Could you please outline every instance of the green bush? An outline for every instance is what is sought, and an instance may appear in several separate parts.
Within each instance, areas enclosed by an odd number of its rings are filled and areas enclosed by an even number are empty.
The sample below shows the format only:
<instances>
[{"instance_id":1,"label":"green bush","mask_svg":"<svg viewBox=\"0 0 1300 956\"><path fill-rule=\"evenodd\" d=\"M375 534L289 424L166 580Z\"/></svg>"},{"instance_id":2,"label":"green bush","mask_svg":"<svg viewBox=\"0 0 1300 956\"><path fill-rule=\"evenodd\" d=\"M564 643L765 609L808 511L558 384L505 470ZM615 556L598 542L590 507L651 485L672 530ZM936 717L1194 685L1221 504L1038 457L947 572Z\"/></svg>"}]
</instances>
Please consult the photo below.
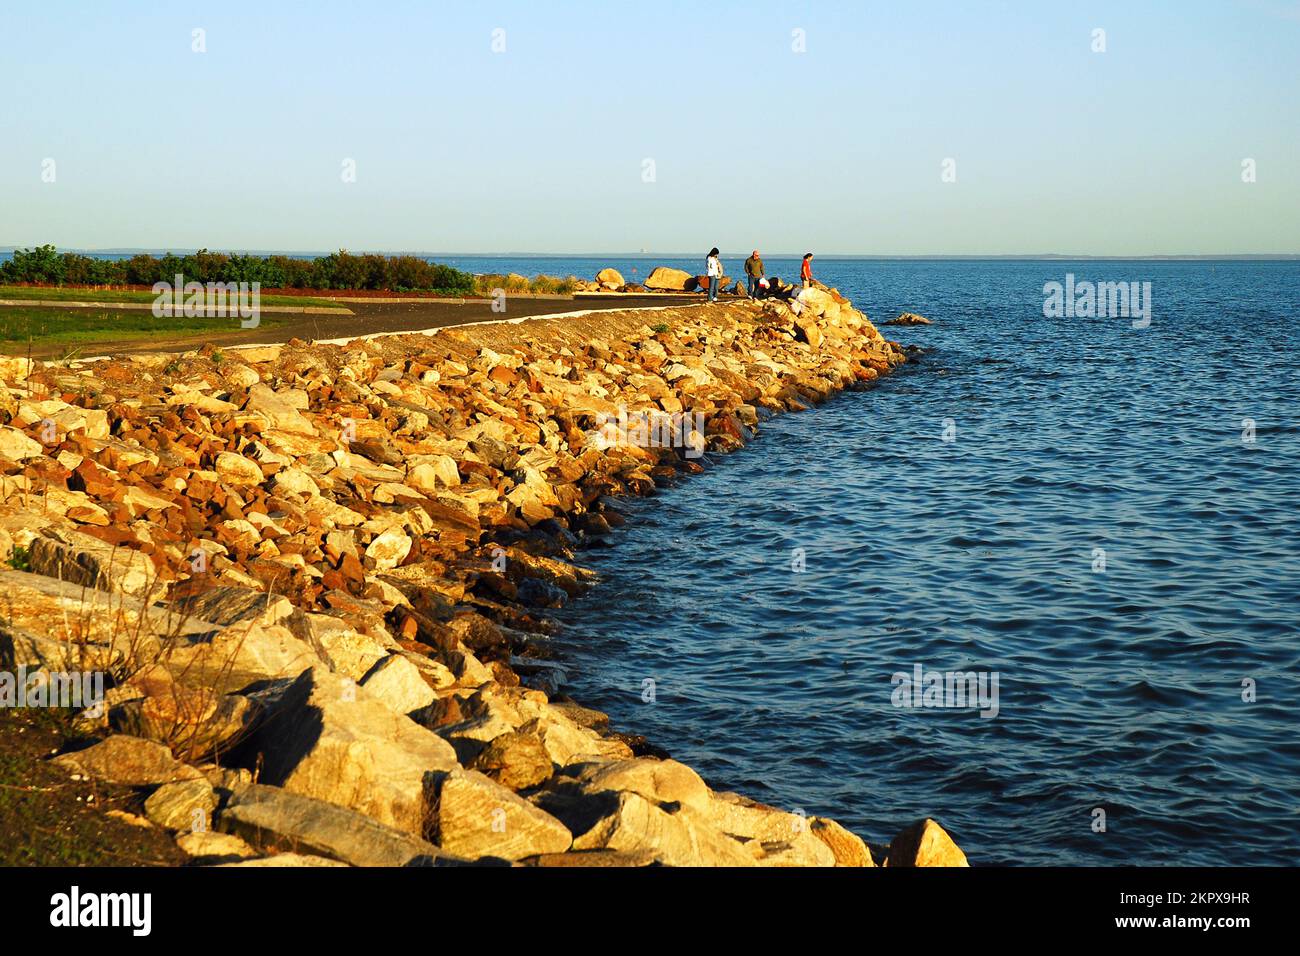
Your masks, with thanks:
<instances>
[{"instance_id":1,"label":"green bush","mask_svg":"<svg viewBox=\"0 0 1300 956\"><path fill-rule=\"evenodd\" d=\"M353 255L344 250L309 261L281 255L263 257L254 255L214 253L205 249L182 256L168 253L159 258L142 252L126 260L102 260L74 253L59 254L51 244L28 250L16 250L11 261L0 264L0 284L95 285L129 285L151 286L158 281L173 282L178 274L187 282L258 282L265 288L284 288L338 290L403 290L459 295L473 294L477 287L474 275L413 256ZM496 286L526 292L530 281L521 276L499 277Z\"/></svg>"},{"instance_id":2,"label":"green bush","mask_svg":"<svg viewBox=\"0 0 1300 956\"><path fill-rule=\"evenodd\" d=\"M12 260L0 267L0 272L6 282L17 283L32 283L61 284L64 280L66 264L53 245L44 245L31 250L19 249L14 251Z\"/></svg>"}]
</instances>

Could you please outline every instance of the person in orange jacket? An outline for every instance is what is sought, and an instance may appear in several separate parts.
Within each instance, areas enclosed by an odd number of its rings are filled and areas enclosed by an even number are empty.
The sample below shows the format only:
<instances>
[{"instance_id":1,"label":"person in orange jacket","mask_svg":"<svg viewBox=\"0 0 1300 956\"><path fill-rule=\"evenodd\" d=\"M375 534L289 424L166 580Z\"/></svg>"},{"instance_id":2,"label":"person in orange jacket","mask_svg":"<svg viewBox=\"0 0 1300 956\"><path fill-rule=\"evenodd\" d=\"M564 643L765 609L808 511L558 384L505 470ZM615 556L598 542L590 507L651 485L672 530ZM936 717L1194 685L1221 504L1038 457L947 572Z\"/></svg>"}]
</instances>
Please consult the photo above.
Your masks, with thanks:
<instances>
[{"instance_id":1,"label":"person in orange jacket","mask_svg":"<svg viewBox=\"0 0 1300 956\"><path fill-rule=\"evenodd\" d=\"M810 252L803 257L801 268L801 278L803 288L810 288L813 282L813 277L811 271L811 262L814 255Z\"/></svg>"}]
</instances>

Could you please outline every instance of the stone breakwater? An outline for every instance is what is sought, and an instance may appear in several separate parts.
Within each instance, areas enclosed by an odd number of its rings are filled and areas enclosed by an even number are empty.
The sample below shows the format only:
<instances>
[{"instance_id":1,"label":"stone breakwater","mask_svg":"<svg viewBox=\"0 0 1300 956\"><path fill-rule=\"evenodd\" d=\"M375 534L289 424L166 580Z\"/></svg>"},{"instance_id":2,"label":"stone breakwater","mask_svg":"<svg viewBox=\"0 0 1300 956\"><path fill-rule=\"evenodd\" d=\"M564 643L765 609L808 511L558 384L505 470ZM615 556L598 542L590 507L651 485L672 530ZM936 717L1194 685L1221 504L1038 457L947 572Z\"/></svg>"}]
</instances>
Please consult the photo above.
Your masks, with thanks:
<instances>
[{"instance_id":1,"label":"stone breakwater","mask_svg":"<svg viewBox=\"0 0 1300 956\"><path fill-rule=\"evenodd\" d=\"M53 365L0 358L0 590L0 670L101 671L109 676L105 699L76 718L74 739L55 761L73 773L141 789L145 816L199 863L400 865L506 861L535 865L965 865L965 858L935 821L924 819L876 849L829 819L791 813L711 788L693 771L559 693L547 655L547 612L591 586L595 575L573 563L578 548L622 521L611 505L622 494L645 494L748 442L763 414L804 409L838 390L874 381L906 358L837 292L811 289L797 301L743 302L471 326L329 346L309 343ZM600 425L645 416L675 420L682 441L651 443Z\"/></svg>"}]
</instances>

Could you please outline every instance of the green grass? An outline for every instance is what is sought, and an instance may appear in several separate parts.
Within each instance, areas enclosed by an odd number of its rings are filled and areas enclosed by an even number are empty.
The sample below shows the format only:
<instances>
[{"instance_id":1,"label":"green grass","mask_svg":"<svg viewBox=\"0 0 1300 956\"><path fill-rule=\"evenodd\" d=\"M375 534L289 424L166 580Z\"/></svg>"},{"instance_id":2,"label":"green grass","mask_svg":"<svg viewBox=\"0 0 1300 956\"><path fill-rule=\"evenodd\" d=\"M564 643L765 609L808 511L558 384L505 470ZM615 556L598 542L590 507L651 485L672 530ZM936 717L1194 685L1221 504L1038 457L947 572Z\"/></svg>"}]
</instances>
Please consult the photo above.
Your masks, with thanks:
<instances>
[{"instance_id":1,"label":"green grass","mask_svg":"<svg viewBox=\"0 0 1300 956\"><path fill-rule=\"evenodd\" d=\"M157 298L152 291L93 288L71 288L65 287L0 285L0 299L15 300L151 303ZM264 306L304 306L342 309L339 303L315 297L276 295L260 295L260 304Z\"/></svg>"},{"instance_id":2,"label":"green grass","mask_svg":"<svg viewBox=\"0 0 1300 956\"><path fill-rule=\"evenodd\" d=\"M107 815L106 811L119 810L138 815L143 811L141 793L92 781L72 781L68 772L48 762L49 752L65 744L70 723L67 713L46 709L0 708L0 867L61 866L92 867L158 865L181 865L187 859L164 830L158 827L141 828Z\"/></svg>"},{"instance_id":3,"label":"green grass","mask_svg":"<svg viewBox=\"0 0 1300 956\"><path fill-rule=\"evenodd\" d=\"M154 317L150 311L134 310L69 309L54 307L0 307L0 351L20 355L29 340L37 345L63 344L68 345L96 342L151 338L166 340L204 333L237 333L242 331L238 318L218 318ZM282 313L268 314L263 313L258 328L245 330L255 334L283 323L294 315Z\"/></svg>"}]
</instances>

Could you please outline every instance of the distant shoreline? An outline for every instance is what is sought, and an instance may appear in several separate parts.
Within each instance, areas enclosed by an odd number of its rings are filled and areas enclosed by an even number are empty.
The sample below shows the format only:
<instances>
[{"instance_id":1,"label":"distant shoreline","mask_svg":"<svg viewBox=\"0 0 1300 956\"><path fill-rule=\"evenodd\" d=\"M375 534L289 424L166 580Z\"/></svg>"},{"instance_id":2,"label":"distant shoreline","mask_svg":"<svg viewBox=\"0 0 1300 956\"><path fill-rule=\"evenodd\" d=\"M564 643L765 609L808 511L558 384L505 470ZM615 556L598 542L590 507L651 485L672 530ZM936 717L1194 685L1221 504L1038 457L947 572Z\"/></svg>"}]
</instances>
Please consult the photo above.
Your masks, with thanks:
<instances>
[{"instance_id":1,"label":"distant shoreline","mask_svg":"<svg viewBox=\"0 0 1300 956\"><path fill-rule=\"evenodd\" d=\"M1099 255L1050 253L1034 254L852 254L818 253L818 259L824 261L1236 261L1300 261L1300 252L1294 253ZM514 251L502 252L460 252L368 249L358 250L352 254L410 255L425 258L456 259L473 258L496 259L624 259L647 260L700 258L699 251L675 252L594 252L548 253ZM127 256L139 254L191 254L201 250L188 247L143 247L92 249L59 247L61 251L91 256ZM232 248L208 248L213 252L312 258L330 254L323 251L308 251ZM801 252L765 253L768 259L802 258ZM30 248L36 245L0 246L0 257L10 256L16 249ZM745 257L750 249L722 253L724 258Z\"/></svg>"}]
</instances>

